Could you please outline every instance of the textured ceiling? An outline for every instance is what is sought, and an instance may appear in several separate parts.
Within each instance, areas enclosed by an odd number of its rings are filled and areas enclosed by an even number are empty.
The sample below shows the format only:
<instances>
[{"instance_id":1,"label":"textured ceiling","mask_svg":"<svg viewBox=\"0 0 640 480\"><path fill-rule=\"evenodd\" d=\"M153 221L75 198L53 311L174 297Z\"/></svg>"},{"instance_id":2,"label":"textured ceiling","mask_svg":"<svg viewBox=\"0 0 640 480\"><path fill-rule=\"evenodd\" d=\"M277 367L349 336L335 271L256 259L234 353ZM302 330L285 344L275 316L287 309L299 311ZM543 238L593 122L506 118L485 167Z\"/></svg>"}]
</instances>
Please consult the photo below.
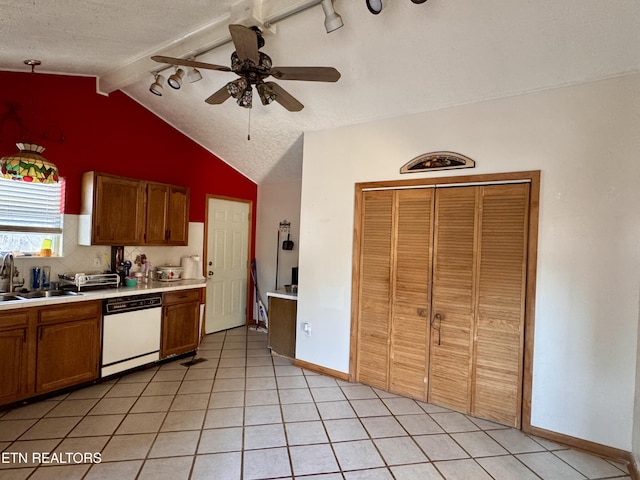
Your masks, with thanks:
<instances>
[{"instance_id":1,"label":"textured ceiling","mask_svg":"<svg viewBox=\"0 0 640 480\"><path fill-rule=\"evenodd\" d=\"M236 76L226 72L202 71L203 80L175 91L165 86L165 95L159 98L147 92L153 77L148 72L156 66L147 59L151 54L168 52L177 56L192 52L179 43L194 33L213 36L210 26L229 22L233 0L195 0L180 2L161 0L48 1L0 0L0 70L23 70L25 58L38 58L44 63L38 70L118 79L127 94L258 183L296 180L301 177L303 132L431 110L640 71L640 3L636 0L562 0L485 0L431 0L418 6L407 0L386 0L381 15L370 15L360 0L335 0L335 6L346 26L327 35L322 8L318 4L275 23L273 30L266 30L264 52L270 55L275 65L335 66L343 75L336 84L294 81L278 82L306 106L300 113L290 113L277 104L264 107L256 101L251 111L238 107L231 99L219 106L206 105L203 100ZM198 57L199 61L228 65L233 46L228 42ZM262 0L271 3L298 5L302 0ZM134 63L137 67L123 76L113 74ZM255 0L256 12L262 2Z\"/></svg>"}]
</instances>

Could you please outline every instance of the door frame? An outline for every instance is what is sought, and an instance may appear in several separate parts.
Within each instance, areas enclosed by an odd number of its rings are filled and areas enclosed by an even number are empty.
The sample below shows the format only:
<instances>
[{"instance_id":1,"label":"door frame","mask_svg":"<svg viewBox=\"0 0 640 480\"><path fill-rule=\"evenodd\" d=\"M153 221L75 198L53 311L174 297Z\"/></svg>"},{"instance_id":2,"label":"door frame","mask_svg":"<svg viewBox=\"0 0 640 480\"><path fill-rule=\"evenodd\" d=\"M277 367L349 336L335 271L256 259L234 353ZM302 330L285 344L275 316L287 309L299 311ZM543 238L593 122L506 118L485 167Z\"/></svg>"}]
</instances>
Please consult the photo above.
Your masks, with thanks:
<instances>
[{"instance_id":1,"label":"door frame","mask_svg":"<svg viewBox=\"0 0 640 480\"><path fill-rule=\"evenodd\" d=\"M247 220L248 224L247 259L247 277L246 300L245 325L251 325L250 313L251 297L253 287L253 283L251 279L251 257L253 237L252 236L252 226L253 204L252 200L213 194L207 194L205 198L205 211L204 240L203 252L204 254L203 269L203 273L206 283L208 268L207 260L208 258L208 238L209 200L223 200L248 204L248 216ZM206 313L204 321L206 325ZM206 304L205 311L206 312Z\"/></svg>"},{"instance_id":2,"label":"door frame","mask_svg":"<svg viewBox=\"0 0 640 480\"><path fill-rule=\"evenodd\" d=\"M416 179L367 182L355 184L351 301L351 319L349 381L355 381L357 365L360 291L359 287L362 233L363 191L381 189L430 188L440 186L449 186L458 185L462 186L499 184L513 182L530 182L528 234L524 323L524 340L521 415L521 429L526 432L531 430L531 410L535 316L535 303L537 264L538 227L540 184L540 170L528 171Z\"/></svg>"}]
</instances>

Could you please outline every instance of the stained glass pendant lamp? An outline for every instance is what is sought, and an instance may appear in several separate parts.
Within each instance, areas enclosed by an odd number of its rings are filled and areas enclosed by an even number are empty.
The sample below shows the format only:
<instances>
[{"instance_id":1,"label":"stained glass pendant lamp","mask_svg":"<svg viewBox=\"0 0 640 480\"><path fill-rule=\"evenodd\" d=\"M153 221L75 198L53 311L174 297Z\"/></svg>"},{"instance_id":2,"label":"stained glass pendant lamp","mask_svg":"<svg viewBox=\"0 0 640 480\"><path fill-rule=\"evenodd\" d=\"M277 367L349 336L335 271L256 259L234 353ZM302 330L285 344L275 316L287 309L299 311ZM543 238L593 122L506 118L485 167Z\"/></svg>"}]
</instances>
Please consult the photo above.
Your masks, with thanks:
<instances>
[{"instance_id":1,"label":"stained glass pendant lamp","mask_svg":"<svg viewBox=\"0 0 640 480\"><path fill-rule=\"evenodd\" d=\"M36 183L57 183L59 180L58 170L55 164L45 159L41 154L45 148L29 141L15 144L20 151L12 155L6 156L0 159L0 176L7 179ZM34 74L35 66L40 65L40 60L24 60L25 64L31 66L31 73ZM30 131L27 138L31 137ZM33 92L32 94L32 105L33 103Z\"/></svg>"}]
</instances>

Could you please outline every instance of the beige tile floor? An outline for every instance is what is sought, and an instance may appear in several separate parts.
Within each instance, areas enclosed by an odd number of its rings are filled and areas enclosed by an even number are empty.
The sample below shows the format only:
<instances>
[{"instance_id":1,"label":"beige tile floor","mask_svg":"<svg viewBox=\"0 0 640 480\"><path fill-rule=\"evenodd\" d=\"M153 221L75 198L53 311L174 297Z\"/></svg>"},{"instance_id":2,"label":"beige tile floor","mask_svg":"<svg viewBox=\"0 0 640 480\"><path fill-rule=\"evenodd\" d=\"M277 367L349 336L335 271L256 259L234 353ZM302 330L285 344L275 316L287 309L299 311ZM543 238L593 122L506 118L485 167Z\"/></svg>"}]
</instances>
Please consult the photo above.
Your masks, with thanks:
<instances>
[{"instance_id":1,"label":"beige tile floor","mask_svg":"<svg viewBox=\"0 0 640 480\"><path fill-rule=\"evenodd\" d=\"M239 328L205 337L199 355L208 360L185 368L183 359L11 410L0 412L0 480L97 479L134 480L247 480L268 479L351 480L512 479L519 480L610 479L630 479L625 466L522 434L516 430L361 385L344 382L297 368L288 359L270 356L264 333ZM93 463L99 455L101 463Z\"/></svg>"}]
</instances>

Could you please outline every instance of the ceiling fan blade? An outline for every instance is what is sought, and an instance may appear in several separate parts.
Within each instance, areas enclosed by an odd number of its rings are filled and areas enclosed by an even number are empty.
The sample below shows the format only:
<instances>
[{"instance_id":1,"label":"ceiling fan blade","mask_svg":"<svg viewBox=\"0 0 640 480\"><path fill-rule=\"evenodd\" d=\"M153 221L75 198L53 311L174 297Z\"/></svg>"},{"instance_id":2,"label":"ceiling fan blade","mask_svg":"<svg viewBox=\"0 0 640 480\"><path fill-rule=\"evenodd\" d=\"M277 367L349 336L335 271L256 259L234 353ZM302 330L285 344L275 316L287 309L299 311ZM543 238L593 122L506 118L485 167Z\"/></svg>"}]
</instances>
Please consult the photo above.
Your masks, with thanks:
<instances>
[{"instance_id":1,"label":"ceiling fan blade","mask_svg":"<svg viewBox=\"0 0 640 480\"><path fill-rule=\"evenodd\" d=\"M276 96L275 100L279 103L286 109L293 112L302 110L305 106L301 103L285 90L277 84L273 82L265 82L265 84L271 88L273 92Z\"/></svg>"},{"instance_id":2,"label":"ceiling fan blade","mask_svg":"<svg viewBox=\"0 0 640 480\"><path fill-rule=\"evenodd\" d=\"M310 81L331 82L335 82L342 76L334 67L272 67L271 71L271 75L276 78L282 80L297 80Z\"/></svg>"},{"instance_id":3,"label":"ceiling fan blade","mask_svg":"<svg viewBox=\"0 0 640 480\"><path fill-rule=\"evenodd\" d=\"M257 32L242 25L230 24L229 28L234 45L236 49L236 52L240 60L248 59L253 61L256 65L259 64L258 39Z\"/></svg>"},{"instance_id":4,"label":"ceiling fan blade","mask_svg":"<svg viewBox=\"0 0 640 480\"><path fill-rule=\"evenodd\" d=\"M221 104L225 101L231 96L226 85L222 87L222 88L215 92L205 100L206 103L214 105L215 104Z\"/></svg>"},{"instance_id":5,"label":"ceiling fan blade","mask_svg":"<svg viewBox=\"0 0 640 480\"><path fill-rule=\"evenodd\" d=\"M152 56L151 59L157 62L162 63L173 65L188 66L197 68L230 72L231 70L229 67L212 64L196 61L185 59L176 58L164 56Z\"/></svg>"}]
</instances>

